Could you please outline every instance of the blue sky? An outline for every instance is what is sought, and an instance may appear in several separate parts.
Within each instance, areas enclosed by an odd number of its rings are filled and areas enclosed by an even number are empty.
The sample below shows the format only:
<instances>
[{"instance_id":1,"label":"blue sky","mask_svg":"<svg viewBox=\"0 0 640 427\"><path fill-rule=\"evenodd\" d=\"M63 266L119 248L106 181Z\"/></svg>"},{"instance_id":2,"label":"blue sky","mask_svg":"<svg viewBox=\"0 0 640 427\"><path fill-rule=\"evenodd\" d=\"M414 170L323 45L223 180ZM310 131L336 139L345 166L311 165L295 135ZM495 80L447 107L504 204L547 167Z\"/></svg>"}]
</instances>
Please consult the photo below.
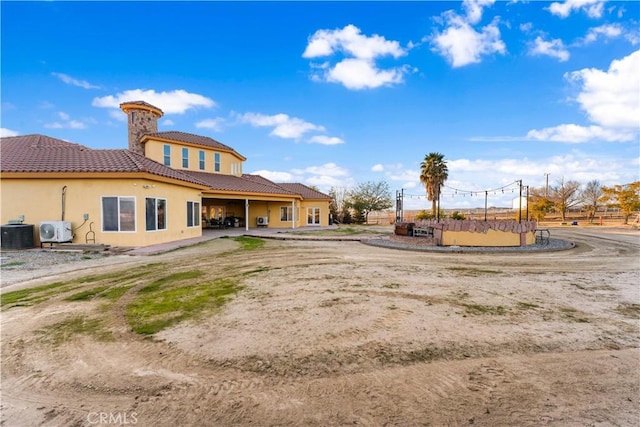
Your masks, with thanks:
<instances>
[{"instance_id":1,"label":"blue sky","mask_svg":"<svg viewBox=\"0 0 640 427\"><path fill-rule=\"evenodd\" d=\"M511 206L513 182L519 180L532 187L544 187L547 173L552 186L562 179L584 183L597 178L604 186L640 180L640 2L606 2L598 0L570 0L563 2L473 0L452 2L1 2L1 131L3 136L40 133L96 148L127 148L126 116L116 107L123 101L144 100L165 111L158 130L176 130L209 136L236 149L247 158L244 173L257 173L277 182L302 182L328 192L331 187L350 188L361 182L385 180L393 191L405 189L407 209L430 208L419 180L419 164L430 151L443 153L449 169L442 208L484 207L484 190L508 187L489 196L489 206ZM480 192L473 196L452 189Z\"/></svg>"}]
</instances>

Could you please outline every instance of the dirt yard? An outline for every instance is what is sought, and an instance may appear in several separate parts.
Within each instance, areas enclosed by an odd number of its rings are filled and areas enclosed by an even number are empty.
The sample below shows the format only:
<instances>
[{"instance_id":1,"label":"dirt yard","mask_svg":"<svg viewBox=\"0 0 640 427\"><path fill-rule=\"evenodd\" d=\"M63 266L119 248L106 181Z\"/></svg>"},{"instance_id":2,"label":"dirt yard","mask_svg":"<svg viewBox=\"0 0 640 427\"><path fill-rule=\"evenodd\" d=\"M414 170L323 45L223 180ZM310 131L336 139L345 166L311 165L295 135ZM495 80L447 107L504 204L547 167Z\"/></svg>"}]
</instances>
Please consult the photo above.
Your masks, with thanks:
<instances>
[{"instance_id":1,"label":"dirt yard","mask_svg":"<svg viewBox=\"0 0 640 427\"><path fill-rule=\"evenodd\" d=\"M491 254L414 252L372 247L356 242L265 240L265 246L245 249L234 239L220 239L153 257L135 257L115 265L103 260L92 270L82 270L27 283L38 288L11 303L3 300L2 333L1 422L3 426L70 426L113 425L168 426L437 426L452 425L511 426L636 426L640 424L640 233L614 228L559 227L552 229L552 237L576 242L575 249L558 252ZM144 297L196 284L219 283L222 278L233 291L210 305L195 309L153 335L134 331L135 311ZM169 309L153 321L167 321ZM5 293L25 286L2 288ZM193 297L182 293L176 299Z\"/></svg>"}]
</instances>

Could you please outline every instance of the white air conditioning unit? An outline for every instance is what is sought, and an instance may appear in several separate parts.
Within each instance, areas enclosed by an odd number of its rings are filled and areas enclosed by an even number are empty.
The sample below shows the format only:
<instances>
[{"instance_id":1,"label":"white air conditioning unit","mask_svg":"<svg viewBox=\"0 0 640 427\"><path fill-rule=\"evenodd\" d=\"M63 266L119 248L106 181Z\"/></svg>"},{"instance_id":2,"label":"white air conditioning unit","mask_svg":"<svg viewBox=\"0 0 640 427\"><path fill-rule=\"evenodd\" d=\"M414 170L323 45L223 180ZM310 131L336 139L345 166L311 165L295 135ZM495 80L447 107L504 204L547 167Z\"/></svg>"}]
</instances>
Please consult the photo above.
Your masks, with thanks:
<instances>
[{"instance_id":1,"label":"white air conditioning unit","mask_svg":"<svg viewBox=\"0 0 640 427\"><path fill-rule=\"evenodd\" d=\"M260 226L267 226L268 224L268 217L264 216L262 217L257 217L257 225Z\"/></svg>"},{"instance_id":2,"label":"white air conditioning unit","mask_svg":"<svg viewBox=\"0 0 640 427\"><path fill-rule=\"evenodd\" d=\"M71 223L67 221L44 221L39 224L40 242L54 242L58 243L67 242L71 242L73 238Z\"/></svg>"}]
</instances>

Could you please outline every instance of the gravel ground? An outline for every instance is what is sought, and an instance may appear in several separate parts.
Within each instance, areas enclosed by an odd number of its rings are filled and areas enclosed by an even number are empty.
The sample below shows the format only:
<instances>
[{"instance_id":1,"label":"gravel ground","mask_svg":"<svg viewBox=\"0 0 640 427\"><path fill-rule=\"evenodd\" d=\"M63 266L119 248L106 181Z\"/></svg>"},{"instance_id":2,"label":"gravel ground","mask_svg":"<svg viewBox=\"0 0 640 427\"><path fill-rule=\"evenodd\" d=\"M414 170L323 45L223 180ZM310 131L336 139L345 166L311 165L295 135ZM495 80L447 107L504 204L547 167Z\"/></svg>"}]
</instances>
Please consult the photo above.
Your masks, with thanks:
<instances>
[{"instance_id":1,"label":"gravel ground","mask_svg":"<svg viewBox=\"0 0 640 427\"><path fill-rule=\"evenodd\" d=\"M427 246L407 244L392 240L387 236L383 237L364 240L361 242L373 246L385 247L395 249L430 252L469 253L512 253L550 251L566 250L575 247L574 243L560 239L550 238L548 243L540 243L519 247L474 247L452 246Z\"/></svg>"}]
</instances>

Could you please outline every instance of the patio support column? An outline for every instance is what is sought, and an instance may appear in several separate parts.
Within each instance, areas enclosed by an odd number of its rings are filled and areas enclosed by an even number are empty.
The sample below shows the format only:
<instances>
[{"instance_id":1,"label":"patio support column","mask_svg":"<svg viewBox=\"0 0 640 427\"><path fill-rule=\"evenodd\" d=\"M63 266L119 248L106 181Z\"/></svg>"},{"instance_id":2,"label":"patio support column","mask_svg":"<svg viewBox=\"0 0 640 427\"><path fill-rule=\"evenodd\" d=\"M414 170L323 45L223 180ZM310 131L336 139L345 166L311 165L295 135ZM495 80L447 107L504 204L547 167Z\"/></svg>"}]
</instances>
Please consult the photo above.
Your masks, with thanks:
<instances>
[{"instance_id":1,"label":"patio support column","mask_svg":"<svg viewBox=\"0 0 640 427\"><path fill-rule=\"evenodd\" d=\"M249 199L245 199L245 230L248 231L249 229Z\"/></svg>"},{"instance_id":2,"label":"patio support column","mask_svg":"<svg viewBox=\"0 0 640 427\"><path fill-rule=\"evenodd\" d=\"M295 229L295 201L296 200L292 201L292 229Z\"/></svg>"}]
</instances>

